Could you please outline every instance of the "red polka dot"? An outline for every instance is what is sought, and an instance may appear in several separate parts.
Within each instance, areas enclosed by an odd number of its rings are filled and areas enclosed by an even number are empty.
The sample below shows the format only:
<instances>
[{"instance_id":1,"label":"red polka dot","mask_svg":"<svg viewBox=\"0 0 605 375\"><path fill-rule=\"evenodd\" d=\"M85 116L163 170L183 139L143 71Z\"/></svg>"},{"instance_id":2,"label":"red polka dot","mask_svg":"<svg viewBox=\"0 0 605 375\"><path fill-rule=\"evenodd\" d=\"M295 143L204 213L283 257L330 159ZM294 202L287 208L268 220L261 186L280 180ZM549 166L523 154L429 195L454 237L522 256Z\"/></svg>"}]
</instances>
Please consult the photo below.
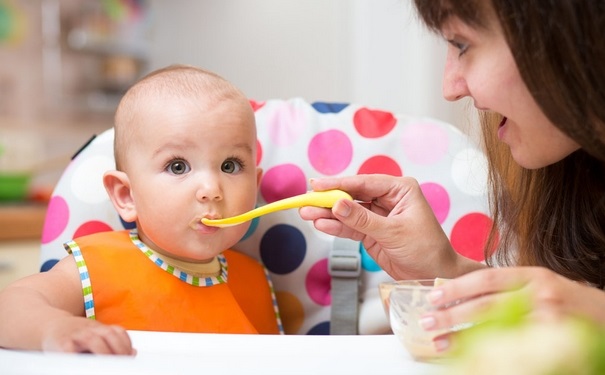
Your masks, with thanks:
<instances>
[{"instance_id":1,"label":"red polka dot","mask_svg":"<svg viewBox=\"0 0 605 375\"><path fill-rule=\"evenodd\" d=\"M75 232L72 238L76 238L95 233L102 232L112 231L113 229L111 226L103 222L97 221L88 221L79 226Z\"/></svg>"},{"instance_id":2,"label":"red polka dot","mask_svg":"<svg viewBox=\"0 0 605 375\"><path fill-rule=\"evenodd\" d=\"M376 138L384 136L390 132L394 127L397 121L392 113L378 110L372 110L365 108L360 108L354 115L353 121L356 129L361 136L368 138Z\"/></svg>"},{"instance_id":3,"label":"red polka dot","mask_svg":"<svg viewBox=\"0 0 605 375\"><path fill-rule=\"evenodd\" d=\"M401 169L397 162L391 158L387 156L382 155L378 155L370 158L363 162L358 171L358 174L386 174L394 176L401 177L403 174Z\"/></svg>"},{"instance_id":4,"label":"red polka dot","mask_svg":"<svg viewBox=\"0 0 605 375\"><path fill-rule=\"evenodd\" d=\"M252 99L249 100L249 101L252 108L255 112L259 109L263 107L265 104L265 102L260 101L256 101Z\"/></svg>"},{"instance_id":5,"label":"red polka dot","mask_svg":"<svg viewBox=\"0 0 605 375\"><path fill-rule=\"evenodd\" d=\"M256 162L256 166L259 166L261 162L263 154L263 150L261 142L257 139L257 149Z\"/></svg>"},{"instance_id":6,"label":"red polka dot","mask_svg":"<svg viewBox=\"0 0 605 375\"><path fill-rule=\"evenodd\" d=\"M484 256L483 250L493 223L492 219L482 213L470 213L460 218L453 227L450 239L453 247L457 252L471 259L483 262Z\"/></svg>"}]
</instances>

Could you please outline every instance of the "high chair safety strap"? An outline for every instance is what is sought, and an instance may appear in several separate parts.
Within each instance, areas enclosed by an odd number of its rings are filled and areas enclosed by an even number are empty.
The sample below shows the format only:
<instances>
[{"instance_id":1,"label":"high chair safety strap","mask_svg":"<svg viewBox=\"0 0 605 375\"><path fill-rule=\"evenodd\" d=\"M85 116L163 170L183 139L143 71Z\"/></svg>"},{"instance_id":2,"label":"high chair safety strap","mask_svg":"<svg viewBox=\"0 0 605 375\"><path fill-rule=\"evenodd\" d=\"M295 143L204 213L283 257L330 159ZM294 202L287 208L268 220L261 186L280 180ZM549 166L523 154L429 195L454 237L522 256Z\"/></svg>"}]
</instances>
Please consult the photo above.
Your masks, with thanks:
<instances>
[{"instance_id":1,"label":"high chair safety strap","mask_svg":"<svg viewBox=\"0 0 605 375\"><path fill-rule=\"evenodd\" d=\"M331 277L331 308L330 335L354 335L358 334L359 303L359 283L361 272L361 259L359 242L336 237L328 259L328 270Z\"/></svg>"}]
</instances>

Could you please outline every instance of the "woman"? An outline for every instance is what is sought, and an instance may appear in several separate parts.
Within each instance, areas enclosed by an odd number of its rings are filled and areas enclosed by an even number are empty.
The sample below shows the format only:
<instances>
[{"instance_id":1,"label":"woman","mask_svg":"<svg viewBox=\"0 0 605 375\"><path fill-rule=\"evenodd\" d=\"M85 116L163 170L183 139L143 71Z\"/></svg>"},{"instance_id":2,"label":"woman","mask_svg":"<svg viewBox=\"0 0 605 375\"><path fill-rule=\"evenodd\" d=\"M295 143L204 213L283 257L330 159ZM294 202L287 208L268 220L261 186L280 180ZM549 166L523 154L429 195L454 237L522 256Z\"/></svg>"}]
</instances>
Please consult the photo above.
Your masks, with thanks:
<instances>
[{"instance_id":1,"label":"woman","mask_svg":"<svg viewBox=\"0 0 605 375\"><path fill-rule=\"evenodd\" d=\"M605 42L601 34L605 26L605 2L597 0L544 1L522 0L415 0L416 7L425 24L449 41L442 94L450 101L470 97L481 114L482 132L490 169L490 198L495 224L486 247L487 266L465 258L455 252L435 219L416 182L412 178L369 175L314 180L311 184L316 191L340 187L368 205L342 200L331 209L304 208L299 211L304 219L313 220L316 228L330 234L362 241L369 254L395 279L446 277L455 279L436 289L430 298L437 305L463 299L464 303L426 315L422 321L425 329L437 329L468 321L476 314L509 293L530 292L534 309L529 313L538 317L568 315L587 316L605 325L605 199L605 68ZM443 351L449 346L449 337L435 343ZM493 268L493 262L513 267Z\"/></svg>"}]
</instances>

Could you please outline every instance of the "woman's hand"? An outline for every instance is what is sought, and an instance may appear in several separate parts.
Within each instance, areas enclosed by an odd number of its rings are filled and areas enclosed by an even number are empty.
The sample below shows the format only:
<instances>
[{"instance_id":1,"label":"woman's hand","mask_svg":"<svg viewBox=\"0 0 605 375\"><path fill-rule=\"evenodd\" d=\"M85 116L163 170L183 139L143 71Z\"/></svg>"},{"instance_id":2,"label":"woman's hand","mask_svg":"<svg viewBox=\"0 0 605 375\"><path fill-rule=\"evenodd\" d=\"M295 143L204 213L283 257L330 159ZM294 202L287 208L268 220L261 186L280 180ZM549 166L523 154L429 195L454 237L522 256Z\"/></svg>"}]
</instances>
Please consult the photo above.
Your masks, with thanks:
<instances>
[{"instance_id":1,"label":"woman's hand","mask_svg":"<svg viewBox=\"0 0 605 375\"><path fill-rule=\"evenodd\" d=\"M80 353L108 354L127 355L135 355L136 351L133 347L128 333L122 328L118 326L106 325L93 320L81 317L70 317L72 316L53 320L52 324L49 324L42 341L42 351L54 351Z\"/></svg>"},{"instance_id":2,"label":"woman's hand","mask_svg":"<svg viewBox=\"0 0 605 375\"><path fill-rule=\"evenodd\" d=\"M313 221L316 229L332 235L349 238L362 242L369 255L388 273L395 279L430 278L437 277L450 278L483 266L460 256L452 248L447 237L440 226L423 194L417 181L411 178L382 175L358 175L341 178L325 178L310 181L313 189L317 191L336 189L344 190L363 203L341 200L331 209L308 207L301 208L299 212L303 219Z\"/></svg>"},{"instance_id":3,"label":"woman's hand","mask_svg":"<svg viewBox=\"0 0 605 375\"><path fill-rule=\"evenodd\" d=\"M543 267L508 267L504 268L493 268L476 271L449 281L436 288L429 296L431 303L436 306L451 305L446 309L433 311L422 317L421 324L425 330L443 329L474 321L492 306L515 293L529 295L530 301L527 313L529 319L535 319L539 321L554 320L570 316L588 318L605 326L605 292L586 284L573 281ZM437 349L446 350L452 337L440 337L436 343Z\"/></svg>"}]
</instances>

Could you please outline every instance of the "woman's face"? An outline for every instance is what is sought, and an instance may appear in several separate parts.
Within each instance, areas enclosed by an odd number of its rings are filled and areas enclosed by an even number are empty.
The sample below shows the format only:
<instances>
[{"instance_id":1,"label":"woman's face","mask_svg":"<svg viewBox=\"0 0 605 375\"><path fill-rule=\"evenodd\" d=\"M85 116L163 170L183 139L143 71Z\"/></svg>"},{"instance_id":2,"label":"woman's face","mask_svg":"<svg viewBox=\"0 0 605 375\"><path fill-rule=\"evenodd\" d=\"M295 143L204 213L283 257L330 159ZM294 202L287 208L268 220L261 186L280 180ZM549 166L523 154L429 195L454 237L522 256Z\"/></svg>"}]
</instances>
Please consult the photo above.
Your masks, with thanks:
<instances>
[{"instance_id":1,"label":"woman's face","mask_svg":"<svg viewBox=\"0 0 605 375\"><path fill-rule=\"evenodd\" d=\"M487 130L497 132L498 138L509 146L513 157L517 163L526 168L533 169L549 165L561 160L580 147L577 143L562 132L548 119L531 96L521 77L501 29L493 24L490 30L471 27L453 16L443 27L442 34L449 43L444 75L443 90L444 97L451 102L468 96L472 98L476 108L498 113L503 116L503 120L497 128Z\"/></svg>"}]
</instances>

